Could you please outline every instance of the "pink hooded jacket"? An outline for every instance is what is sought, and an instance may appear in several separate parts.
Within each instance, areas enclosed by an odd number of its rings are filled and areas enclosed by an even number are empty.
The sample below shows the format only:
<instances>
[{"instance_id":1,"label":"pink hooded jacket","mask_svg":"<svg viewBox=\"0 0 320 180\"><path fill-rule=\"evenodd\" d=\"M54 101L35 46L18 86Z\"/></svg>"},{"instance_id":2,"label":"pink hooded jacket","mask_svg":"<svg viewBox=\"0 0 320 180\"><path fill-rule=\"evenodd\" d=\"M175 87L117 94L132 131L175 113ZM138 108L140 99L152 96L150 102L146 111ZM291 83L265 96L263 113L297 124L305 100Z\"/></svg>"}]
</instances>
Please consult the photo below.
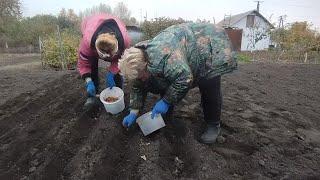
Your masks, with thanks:
<instances>
[{"instance_id":1,"label":"pink hooded jacket","mask_svg":"<svg viewBox=\"0 0 320 180\"><path fill-rule=\"evenodd\" d=\"M130 45L130 41L131 41L126 29L125 24L122 22L117 18L107 14L99 14L91 16L83 20L81 27L82 35L82 39L80 43L80 46L78 50L78 59L77 68L80 73L81 77L85 74L91 73L91 60L99 58L98 54L96 50L91 48L90 46L92 37L101 24L105 22L105 20L111 19L115 20L119 28L123 38L125 48L128 48ZM119 72L118 63L118 57L114 58L112 61L109 69L112 73L116 74Z\"/></svg>"}]
</instances>

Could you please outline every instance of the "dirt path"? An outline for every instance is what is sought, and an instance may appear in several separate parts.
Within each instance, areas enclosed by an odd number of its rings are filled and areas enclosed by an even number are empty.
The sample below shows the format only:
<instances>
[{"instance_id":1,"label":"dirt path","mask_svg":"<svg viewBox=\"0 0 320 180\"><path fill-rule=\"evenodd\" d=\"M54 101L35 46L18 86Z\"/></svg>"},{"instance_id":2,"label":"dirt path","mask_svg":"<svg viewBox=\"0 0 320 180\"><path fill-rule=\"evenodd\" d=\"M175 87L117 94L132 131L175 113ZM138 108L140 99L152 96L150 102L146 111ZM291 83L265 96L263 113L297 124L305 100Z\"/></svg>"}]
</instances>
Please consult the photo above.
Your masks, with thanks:
<instances>
[{"instance_id":1,"label":"dirt path","mask_svg":"<svg viewBox=\"0 0 320 180\"><path fill-rule=\"evenodd\" d=\"M223 78L223 91L224 97L222 135L217 144L210 146L200 144L197 140L201 132L203 125L199 93L197 89L190 91L188 95L175 109L174 118L166 120L167 127L149 137L144 137L136 126L128 131L121 127L121 121L128 111L116 116L111 116L102 111L94 118L83 113L81 107L85 100L84 96L83 81L78 78L77 72L62 74L60 78L44 83L40 86L26 91L17 90L20 95L10 99L0 106L0 179L308 179L317 179L320 175L320 93L320 66L296 65L251 64L241 65L239 71ZM146 111L151 108L158 96L149 96Z\"/></svg>"}]
</instances>

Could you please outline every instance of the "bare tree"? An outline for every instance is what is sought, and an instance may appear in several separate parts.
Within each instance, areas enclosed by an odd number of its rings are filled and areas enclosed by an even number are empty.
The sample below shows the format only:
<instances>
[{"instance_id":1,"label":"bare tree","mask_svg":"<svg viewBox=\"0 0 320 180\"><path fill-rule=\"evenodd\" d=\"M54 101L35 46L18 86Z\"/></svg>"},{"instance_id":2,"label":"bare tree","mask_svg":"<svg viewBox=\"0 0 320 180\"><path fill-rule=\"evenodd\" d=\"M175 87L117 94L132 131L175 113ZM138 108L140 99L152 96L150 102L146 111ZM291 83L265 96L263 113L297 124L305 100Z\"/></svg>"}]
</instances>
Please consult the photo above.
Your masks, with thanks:
<instances>
[{"instance_id":1,"label":"bare tree","mask_svg":"<svg viewBox=\"0 0 320 180\"><path fill-rule=\"evenodd\" d=\"M5 26L9 24L11 22L21 17L21 4L20 0L0 0L0 43L2 44L3 40L5 43L6 47L8 46L7 42L5 39L7 38L5 34L4 35L5 30Z\"/></svg>"},{"instance_id":2,"label":"bare tree","mask_svg":"<svg viewBox=\"0 0 320 180\"><path fill-rule=\"evenodd\" d=\"M114 9L113 14L119 18L127 24L130 23L131 12L128 8L123 2L119 2Z\"/></svg>"},{"instance_id":3,"label":"bare tree","mask_svg":"<svg viewBox=\"0 0 320 180\"><path fill-rule=\"evenodd\" d=\"M13 19L15 19L20 18L22 13L21 10L21 4L20 0L0 0L0 32L4 31L3 30L4 24L9 21Z\"/></svg>"},{"instance_id":4,"label":"bare tree","mask_svg":"<svg viewBox=\"0 0 320 180\"><path fill-rule=\"evenodd\" d=\"M112 10L110 6L105 4L101 4L98 6L94 6L91 8L89 8L79 13L80 20L88 16L99 13L104 13L111 14L117 17L123 21L126 25L137 25L138 22L137 21L134 17L131 17L131 12L128 8L123 2L119 2L113 10Z\"/></svg>"},{"instance_id":5,"label":"bare tree","mask_svg":"<svg viewBox=\"0 0 320 180\"><path fill-rule=\"evenodd\" d=\"M0 0L0 18L13 17L21 17L21 4L20 0Z\"/></svg>"},{"instance_id":6,"label":"bare tree","mask_svg":"<svg viewBox=\"0 0 320 180\"><path fill-rule=\"evenodd\" d=\"M74 11L73 9L69 9L67 10L64 8L62 8L58 16L58 25L59 25L61 29L71 28L71 29L75 28L76 30L79 26L80 28L80 19Z\"/></svg>"},{"instance_id":7,"label":"bare tree","mask_svg":"<svg viewBox=\"0 0 320 180\"><path fill-rule=\"evenodd\" d=\"M105 13L112 14L112 10L110 6L102 3L97 6L93 6L92 8L89 8L79 13L79 17L82 19L88 16L99 13Z\"/></svg>"}]
</instances>

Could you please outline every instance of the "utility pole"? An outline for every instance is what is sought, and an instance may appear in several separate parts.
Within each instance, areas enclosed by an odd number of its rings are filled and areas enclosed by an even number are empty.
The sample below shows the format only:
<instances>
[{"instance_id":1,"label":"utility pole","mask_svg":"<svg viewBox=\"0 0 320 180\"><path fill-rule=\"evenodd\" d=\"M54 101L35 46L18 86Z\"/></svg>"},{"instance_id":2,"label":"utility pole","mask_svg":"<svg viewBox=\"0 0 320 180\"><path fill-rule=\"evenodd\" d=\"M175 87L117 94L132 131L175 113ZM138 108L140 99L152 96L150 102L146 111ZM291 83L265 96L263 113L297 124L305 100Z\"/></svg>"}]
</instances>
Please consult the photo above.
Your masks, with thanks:
<instances>
[{"instance_id":1,"label":"utility pole","mask_svg":"<svg viewBox=\"0 0 320 180\"><path fill-rule=\"evenodd\" d=\"M286 17L286 15L283 15L279 17L279 22L278 27L280 31L279 35L280 43L279 45L281 49L283 48L284 36L284 31L283 33L284 25L284 21ZM278 61L279 59L281 55L278 57Z\"/></svg>"},{"instance_id":2,"label":"utility pole","mask_svg":"<svg viewBox=\"0 0 320 180\"><path fill-rule=\"evenodd\" d=\"M284 21L286 17L286 15L283 15L279 17L279 21L278 28L284 28Z\"/></svg>"},{"instance_id":3,"label":"utility pole","mask_svg":"<svg viewBox=\"0 0 320 180\"><path fill-rule=\"evenodd\" d=\"M158 17L158 13L156 9L154 13L154 18L157 18Z\"/></svg>"},{"instance_id":4,"label":"utility pole","mask_svg":"<svg viewBox=\"0 0 320 180\"><path fill-rule=\"evenodd\" d=\"M148 17L147 10L144 18L145 18L145 21L147 21Z\"/></svg>"},{"instance_id":5,"label":"utility pole","mask_svg":"<svg viewBox=\"0 0 320 180\"><path fill-rule=\"evenodd\" d=\"M265 2L263 1L257 0L259 1L255 1L253 2L257 2L257 8L256 9L258 13L260 10L260 3L261 3Z\"/></svg>"},{"instance_id":6,"label":"utility pole","mask_svg":"<svg viewBox=\"0 0 320 180\"><path fill-rule=\"evenodd\" d=\"M278 28L283 28L283 16L281 16L280 15L279 20Z\"/></svg>"},{"instance_id":7,"label":"utility pole","mask_svg":"<svg viewBox=\"0 0 320 180\"><path fill-rule=\"evenodd\" d=\"M142 9L140 9L140 23L142 23L143 17L142 13Z\"/></svg>"}]
</instances>

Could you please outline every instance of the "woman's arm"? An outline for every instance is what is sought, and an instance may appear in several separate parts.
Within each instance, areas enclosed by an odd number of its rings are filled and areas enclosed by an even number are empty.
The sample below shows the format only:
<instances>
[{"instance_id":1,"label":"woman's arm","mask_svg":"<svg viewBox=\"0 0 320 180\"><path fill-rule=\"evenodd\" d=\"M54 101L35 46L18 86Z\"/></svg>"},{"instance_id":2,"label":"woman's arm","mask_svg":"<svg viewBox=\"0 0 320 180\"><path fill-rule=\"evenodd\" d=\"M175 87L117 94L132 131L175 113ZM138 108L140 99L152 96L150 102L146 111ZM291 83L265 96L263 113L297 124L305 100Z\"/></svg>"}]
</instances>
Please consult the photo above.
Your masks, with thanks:
<instances>
[{"instance_id":1,"label":"woman's arm","mask_svg":"<svg viewBox=\"0 0 320 180\"><path fill-rule=\"evenodd\" d=\"M91 62L93 58L92 54L92 50L90 48L85 42L83 39L82 39L80 43L80 46L78 50L78 57L77 68L82 78L84 79L87 77L91 77Z\"/></svg>"}]
</instances>

